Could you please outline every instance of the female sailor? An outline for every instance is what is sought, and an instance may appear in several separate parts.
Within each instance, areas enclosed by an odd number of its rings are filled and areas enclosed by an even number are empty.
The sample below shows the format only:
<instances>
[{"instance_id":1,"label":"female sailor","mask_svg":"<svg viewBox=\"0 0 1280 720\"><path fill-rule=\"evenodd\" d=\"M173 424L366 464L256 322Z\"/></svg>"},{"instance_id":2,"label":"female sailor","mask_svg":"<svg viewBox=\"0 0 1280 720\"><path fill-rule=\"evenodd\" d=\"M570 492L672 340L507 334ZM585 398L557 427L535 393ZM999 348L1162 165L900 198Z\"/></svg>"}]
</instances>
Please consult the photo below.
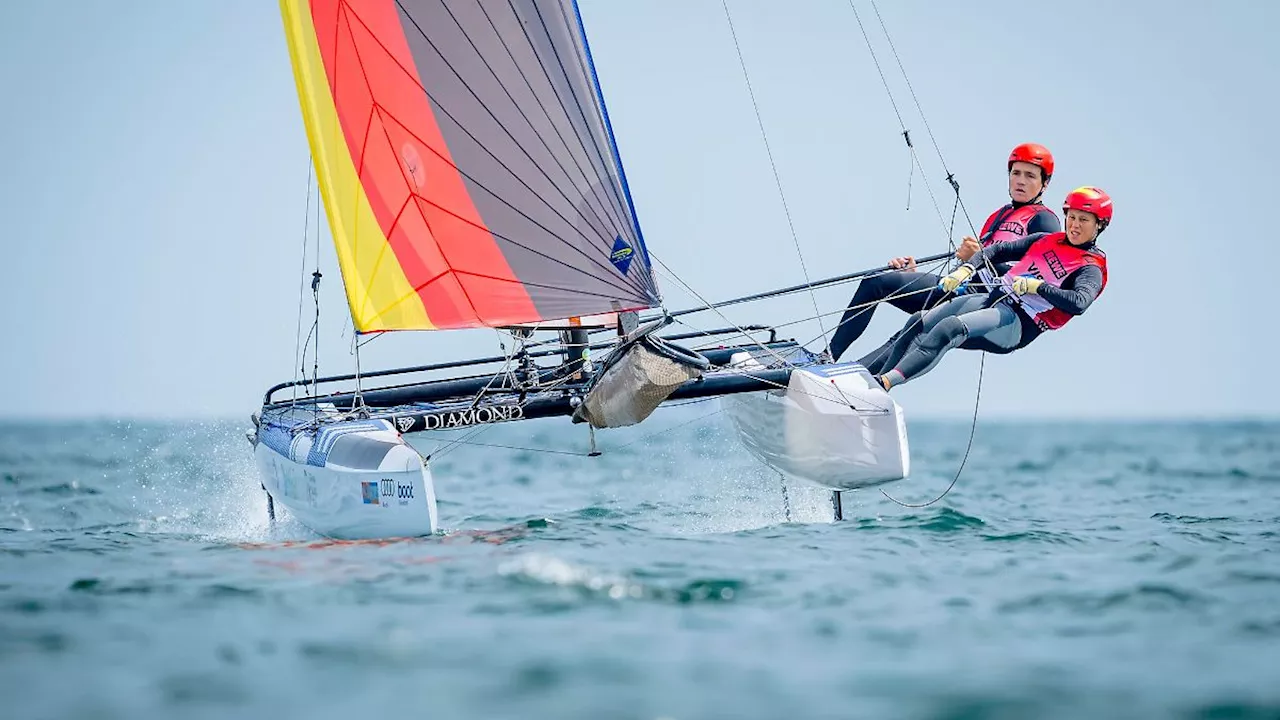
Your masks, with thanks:
<instances>
[{"instance_id":1,"label":"female sailor","mask_svg":"<svg viewBox=\"0 0 1280 720\"><path fill-rule=\"evenodd\" d=\"M1057 216L1041 202L1041 197L1053 174L1055 160L1048 149L1036 143L1022 143L1012 150L1007 161L1009 203L992 213L983 225L979 240L965 236L955 255L960 261L969 261L978 250L996 243L1019 239L1035 233L1056 232L1061 229ZM940 279L937 275L915 272L914 258L908 256L891 259L888 263L899 270L862 280L832 338L828 351L832 360L837 360L866 329L876 308L885 301L910 314L926 310L944 298L944 292L927 292L936 287ZM891 341L859 361L876 372L874 358L883 356ZM984 272L979 275L984 281L995 281Z\"/></svg>"}]
</instances>

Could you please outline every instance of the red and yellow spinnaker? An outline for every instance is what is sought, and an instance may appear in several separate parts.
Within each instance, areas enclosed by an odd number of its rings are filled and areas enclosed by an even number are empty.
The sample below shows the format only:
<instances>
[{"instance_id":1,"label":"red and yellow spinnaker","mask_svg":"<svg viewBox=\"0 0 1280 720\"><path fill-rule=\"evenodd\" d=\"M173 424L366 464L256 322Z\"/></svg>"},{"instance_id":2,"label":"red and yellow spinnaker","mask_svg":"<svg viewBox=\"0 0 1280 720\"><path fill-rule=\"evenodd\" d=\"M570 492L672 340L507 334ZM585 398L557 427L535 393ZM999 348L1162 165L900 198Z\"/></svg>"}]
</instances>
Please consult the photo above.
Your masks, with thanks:
<instances>
[{"instance_id":1,"label":"red and yellow spinnaker","mask_svg":"<svg viewBox=\"0 0 1280 720\"><path fill-rule=\"evenodd\" d=\"M280 0L299 98L355 327L359 332L503 326L655 306L660 299L630 199L574 0Z\"/></svg>"}]
</instances>

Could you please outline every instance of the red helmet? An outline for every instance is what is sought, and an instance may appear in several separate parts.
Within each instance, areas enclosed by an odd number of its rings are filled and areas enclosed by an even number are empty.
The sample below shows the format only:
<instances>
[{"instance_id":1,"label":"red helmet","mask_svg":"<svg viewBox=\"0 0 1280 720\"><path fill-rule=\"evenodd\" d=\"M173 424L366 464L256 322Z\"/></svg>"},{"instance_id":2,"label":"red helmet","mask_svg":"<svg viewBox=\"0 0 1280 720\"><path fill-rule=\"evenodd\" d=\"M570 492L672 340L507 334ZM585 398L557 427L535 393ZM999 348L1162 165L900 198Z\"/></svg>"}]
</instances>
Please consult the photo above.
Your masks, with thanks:
<instances>
[{"instance_id":1,"label":"red helmet","mask_svg":"<svg viewBox=\"0 0 1280 720\"><path fill-rule=\"evenodd\" d=\"M1097 217L1099 222L1099 232L1107 227L1113 216L1113 202L1111 197L1105 192L1099 188L1091 186L1082 186L1068 193L1065 199L1063 209L1064 216L1069 209L1091 213Z\"/></svg>"},{"instance_id":2,"label":"red helmet","mask_svg":"<svg viewBox=\"0 0 1280 720\"><path fill-rule=\"evenodd\" d=\"M1014 148L1008 157L1008 169L1011 170L1014 162L1023 162L1035 165L1042 169L1043 182L1047 184L1052 176L1054 168L1053 156L1047 148L1042 145L1034 143L1023 143Z\"/></svg>"}]
</instances>

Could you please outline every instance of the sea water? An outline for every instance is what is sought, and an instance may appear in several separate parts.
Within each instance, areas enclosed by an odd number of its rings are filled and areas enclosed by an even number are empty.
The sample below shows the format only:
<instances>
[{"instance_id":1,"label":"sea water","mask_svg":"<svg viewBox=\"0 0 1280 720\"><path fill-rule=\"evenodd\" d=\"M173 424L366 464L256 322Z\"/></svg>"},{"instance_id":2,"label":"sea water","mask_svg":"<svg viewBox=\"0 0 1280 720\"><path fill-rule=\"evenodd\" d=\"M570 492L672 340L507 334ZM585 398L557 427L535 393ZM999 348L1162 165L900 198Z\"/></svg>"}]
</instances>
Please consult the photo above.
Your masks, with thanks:
<instances>
[{"instance_id":1,"label":"sea water","mask_svg":"<svg viewBox=\"0 0 1280 720\"><path fill-rule=\"evenodd\" d=\"M1280 422L979 422L970 448L971 422L911 421L912 477L880 488L844 494L845 521L834 524L828 492L786 483L747 455L715 399L659 412L642 426L596 433L602 455L588 458L586 429L560 420L533 421L413 441L432 456L443 530L437 537L389 542L332 542L316 536L285 513L269 524L243 421L176 423L111 420L0 424L0 716L7 718L781 718L1280 717Z\"/></svg>"}]
</instances>

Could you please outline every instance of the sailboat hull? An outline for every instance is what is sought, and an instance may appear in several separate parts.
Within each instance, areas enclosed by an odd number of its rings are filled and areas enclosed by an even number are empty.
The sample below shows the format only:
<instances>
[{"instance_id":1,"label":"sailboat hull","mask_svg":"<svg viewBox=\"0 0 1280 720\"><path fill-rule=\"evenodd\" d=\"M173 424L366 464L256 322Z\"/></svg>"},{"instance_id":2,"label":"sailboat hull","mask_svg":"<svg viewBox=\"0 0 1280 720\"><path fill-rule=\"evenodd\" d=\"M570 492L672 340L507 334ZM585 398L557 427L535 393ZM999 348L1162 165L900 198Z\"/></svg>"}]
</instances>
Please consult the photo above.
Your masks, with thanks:
<instances>
[{"instance_id":1,"label":"sailboat hull","mask_svg":"<svg viewBox=\"0 0 1280 720\"><path fill-rule=\"evenodd\" d=\"M797 368L791 375L787 388L729 396L722 400L745 446L753 455L788 478L834 490L849 490L870 487L905 478L910 473L909 448L903 411L860 364L848 363ZM759 364L744 352L730 363L748 372Z\"/></svg>"},{"instance_id":2,"label":"sailboat hull","mask_svg":"<svg viewBox=\"0 0 1280 720\"><path fill-rule=\"evenodd\" d=\"M438 526L436 501L431 473L419 454L385 421L356 421L327 424L316 431L304 431L292 434L281 428L261 428L254 453L263 486L278 506L283 506L293 517L320 535L338 539L358 539L412 537L434 534Z\"/></svg>"}]
</instances>

